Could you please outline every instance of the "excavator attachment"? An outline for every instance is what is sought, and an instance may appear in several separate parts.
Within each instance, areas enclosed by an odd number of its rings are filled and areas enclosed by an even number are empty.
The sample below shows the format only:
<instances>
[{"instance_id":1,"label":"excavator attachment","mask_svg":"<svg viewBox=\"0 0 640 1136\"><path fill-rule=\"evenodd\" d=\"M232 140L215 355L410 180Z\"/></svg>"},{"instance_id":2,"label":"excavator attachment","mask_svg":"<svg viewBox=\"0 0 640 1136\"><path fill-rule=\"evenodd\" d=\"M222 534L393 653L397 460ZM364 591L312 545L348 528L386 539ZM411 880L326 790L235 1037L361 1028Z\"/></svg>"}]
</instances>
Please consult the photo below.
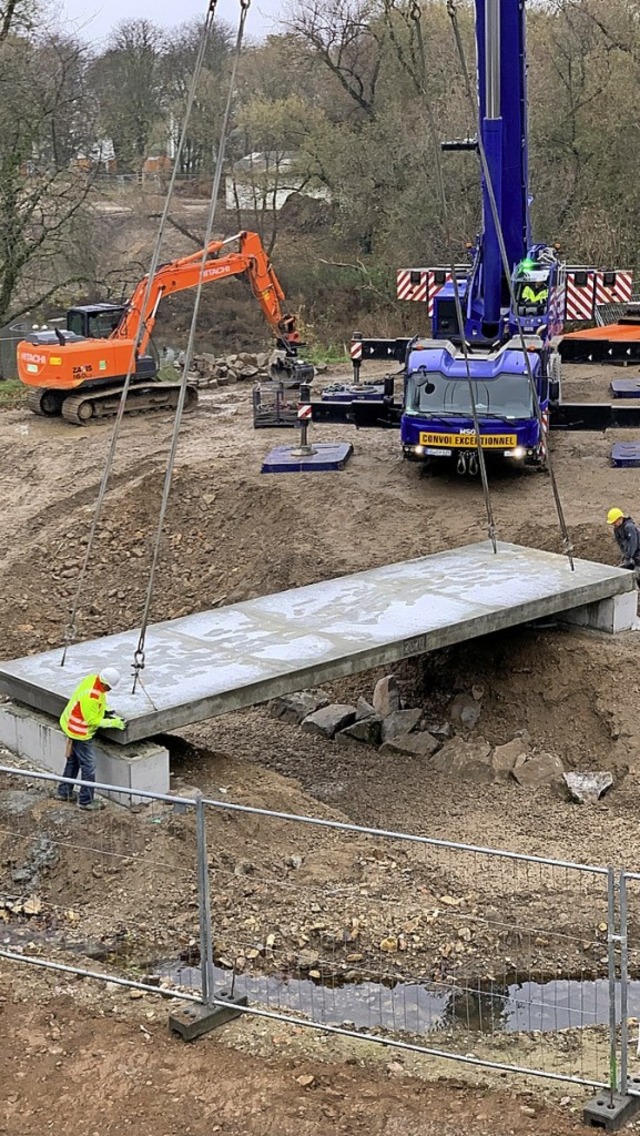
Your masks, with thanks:
<instances>
[{"instance_id":1,"label":"excavator attachment","mask_svg":"<svg viewBox=\"0 0 640 1136\"><path fill-rule=\"evenodd\" d=\"M625 364L640 361L640 304L634 304L629 306L616 323L573 332L563 336L558 348L562 361L568 363L610 363Z\"/></svg>"}]
</instances>

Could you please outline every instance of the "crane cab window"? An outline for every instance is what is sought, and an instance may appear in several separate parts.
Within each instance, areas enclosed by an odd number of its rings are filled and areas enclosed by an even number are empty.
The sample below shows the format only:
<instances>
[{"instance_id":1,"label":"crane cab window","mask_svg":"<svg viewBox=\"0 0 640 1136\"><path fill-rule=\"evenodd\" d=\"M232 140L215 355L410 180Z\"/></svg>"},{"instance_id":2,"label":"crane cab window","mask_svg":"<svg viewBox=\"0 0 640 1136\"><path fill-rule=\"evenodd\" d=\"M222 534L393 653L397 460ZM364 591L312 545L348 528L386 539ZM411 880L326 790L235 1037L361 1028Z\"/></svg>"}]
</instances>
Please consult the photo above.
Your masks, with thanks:
<instances>
[{"instance_id":1,"label":"crane cab window","mask_svg":"<svg viewBox=\"0 0 640 1136\"><path fill-rule=\"evenodd\" d=\"M516 281L516 299L519 316L532 316L543 315L546 311L549 294L549 280L548 273L540 272L531 272Z\"/></svg>"}]
</instances>

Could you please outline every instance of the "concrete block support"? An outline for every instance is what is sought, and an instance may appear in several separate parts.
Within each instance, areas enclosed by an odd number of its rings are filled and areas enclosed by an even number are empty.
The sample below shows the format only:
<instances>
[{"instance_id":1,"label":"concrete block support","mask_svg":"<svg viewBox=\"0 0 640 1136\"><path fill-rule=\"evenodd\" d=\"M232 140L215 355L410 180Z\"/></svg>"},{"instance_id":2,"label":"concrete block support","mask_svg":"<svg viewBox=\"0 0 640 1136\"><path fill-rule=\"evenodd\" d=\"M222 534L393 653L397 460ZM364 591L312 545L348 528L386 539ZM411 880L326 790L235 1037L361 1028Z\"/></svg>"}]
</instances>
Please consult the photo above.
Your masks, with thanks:
<instances>
[{"instance_id":1,"label":"concrete block support","mask_svg":"<svg viewBox=\"0 0 640 1136\"><path fill-rule=\"evenodd\" d=\"M96 780L100 782L121 786L127 790L126 795L112 794L113 798L126 805L144 802L144 798L136 797L135 790L164 793L169 793L169 753L165 748L151 741L134 743L127 746L117 746L98 736L95 741L97 756ZM0 704L0 743L17 756L53 772L62 773L65 761L66 738L53 718L15 702L8 701Z\"/></svg>"},{"instance_id":2,"label":"concrete block support","mask_svg":"<svg viewBox=\"0 0 640 1136\"><path fill-rule=\"evenodd\" d=\"M564 622L608 633L617 633L633 629L637 619L638 593L635 589L633 591L618 595L579 607L564 613L563 618Z\"/></svg>"}]
</instances>

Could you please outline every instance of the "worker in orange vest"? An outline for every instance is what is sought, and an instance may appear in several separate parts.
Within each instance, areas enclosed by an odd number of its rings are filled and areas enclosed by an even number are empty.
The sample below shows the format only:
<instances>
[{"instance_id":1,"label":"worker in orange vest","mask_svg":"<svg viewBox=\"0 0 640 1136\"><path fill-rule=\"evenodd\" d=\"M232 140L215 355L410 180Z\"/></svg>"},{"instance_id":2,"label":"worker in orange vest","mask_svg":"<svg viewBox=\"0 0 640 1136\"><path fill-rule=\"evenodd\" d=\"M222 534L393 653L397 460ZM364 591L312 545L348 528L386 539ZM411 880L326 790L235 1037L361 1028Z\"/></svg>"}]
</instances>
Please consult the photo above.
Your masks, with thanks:
<instances>
[{"instance_id":1,"label":"worker in orange vest","mask_svg":"<svg viewBox=\"0 0 640 1136\"><path fill-rule=\"evenodd\" d=\"M121 676L117 669L108 666L100 672L89 675L80 682L66 706L60 718L60 725L68 740L63 778L76 779L80 773L82 782L95 782L96 752L91 740L99 728L126 729L126 721L107 708L107 693L118 685ZM95 799L93 787L81 784L77 803L82 810L96 811L104 807L103 802ZM74 800L73 787L68 781L61 781L58 788L58 796L61 800L70 801Z\"/></svg>"}]
</instances>

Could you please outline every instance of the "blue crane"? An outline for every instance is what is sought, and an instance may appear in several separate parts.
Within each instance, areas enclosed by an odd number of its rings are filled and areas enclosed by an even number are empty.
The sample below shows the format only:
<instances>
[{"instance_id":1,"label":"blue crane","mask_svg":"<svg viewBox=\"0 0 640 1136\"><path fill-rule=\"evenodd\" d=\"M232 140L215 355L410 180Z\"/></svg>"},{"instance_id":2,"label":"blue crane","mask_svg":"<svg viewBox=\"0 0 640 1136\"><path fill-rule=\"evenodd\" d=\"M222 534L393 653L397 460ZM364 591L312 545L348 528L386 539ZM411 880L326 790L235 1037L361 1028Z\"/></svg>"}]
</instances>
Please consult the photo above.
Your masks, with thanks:
<instances>
[{"instance_id":1,"label":"blue crane","mask_svg":"<svg viewBox=\"0 0 640 1136\"><path fill-rule=\"evenodd\" d=\"M532 242L529 209L526 29L525 0L475 0L478 97L477 138L442 143L442 150L465 149L480 151L483 225L471 252L471 265L398 271L398 296L423 301L432 320L432 335L392 340L367 338L355 333L351 349L356 385L323 393L323 402L379 401L390 405L389 383L384 387L360 385L360 365L368 359L396 359L403 363L404 391L400 420L403 455L410 460L455 459L459 473L478 472L478 437L484 453L520 465L544 467L547 459L547 434L550 410L559 400L560 361L551 341L562 332L567 308L567 283L595 287L615 289L630 274L602 273L590 268L568 268L560 261L557 246Z\"/></svg>"}]
</instances>

